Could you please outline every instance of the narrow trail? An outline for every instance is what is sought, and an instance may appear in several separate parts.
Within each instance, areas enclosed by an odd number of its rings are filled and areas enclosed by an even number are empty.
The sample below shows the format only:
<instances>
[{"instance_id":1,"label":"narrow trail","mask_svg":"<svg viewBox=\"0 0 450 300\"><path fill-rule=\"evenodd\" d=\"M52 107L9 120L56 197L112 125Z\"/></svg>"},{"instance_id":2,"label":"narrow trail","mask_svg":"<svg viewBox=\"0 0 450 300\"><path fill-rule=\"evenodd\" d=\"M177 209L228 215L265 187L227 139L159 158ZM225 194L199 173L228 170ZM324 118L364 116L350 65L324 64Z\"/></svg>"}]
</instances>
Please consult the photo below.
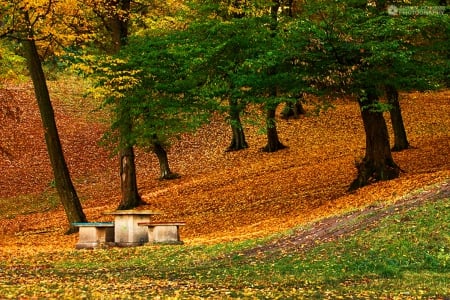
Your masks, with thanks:
<instances>
[{"instance_id":1,"label":"narrow trail","mask_svg":"<svg viewBox=\"0 0 450 300\"><path fill-rule=\"evenodd\" d=\"M374 204L359 210L336 216L329 217L322 220L296 230L291 234L287 236L273 241L267 244L250 249L241 254L248 256L274 253L282 251L303 251L320 243L331 241L344 237L363 229L369 229L376 226L379 221L384 218L400 212L404 212L421 205L426 202L436 201L436 200L450 198L450 180L441 184L430 187L421 192L411 195L405 197L392 204Z\"/></svg>"}]
</instances>

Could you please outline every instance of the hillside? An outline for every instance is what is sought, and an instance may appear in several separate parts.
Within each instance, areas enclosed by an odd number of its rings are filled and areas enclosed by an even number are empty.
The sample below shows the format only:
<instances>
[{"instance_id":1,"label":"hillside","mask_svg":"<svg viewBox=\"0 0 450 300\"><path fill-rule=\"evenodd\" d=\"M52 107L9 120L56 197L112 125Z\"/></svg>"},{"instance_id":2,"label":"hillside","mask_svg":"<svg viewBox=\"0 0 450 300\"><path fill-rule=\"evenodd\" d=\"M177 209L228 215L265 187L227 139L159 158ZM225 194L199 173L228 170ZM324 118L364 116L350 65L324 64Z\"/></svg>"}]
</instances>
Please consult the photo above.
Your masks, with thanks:
<instances>
[{"instance_id":1,"label":"hillside","mask_svg":"<svg viewBox=\"0 0 450 300\"><path fill-rule=\"evenodd\" d=\"M258 150L265 145L265 137L257 133L258 129L248 123L246 133L250 148L240 152L223 152L229 141L229 129L219 117L193 135L187 135L175 143L169 154L172 170L182 175L180 179L169 181L158 181L158 165L153 155L137 151L138 181L141 194L147 204L144 208L159 210L165 213L164 219L184 219L187 223L181 234L186 243L207 243L263 236L322 218L377 203L396 201L420 188L448 183L450 179L450 91L432 93L410 93L401 95L402 110L411 149L393 155L403 171L400 178L387 182L377 183L350 194L346 190L355 175L354 163L364 155L364 132L356 103L348 100L337 101L334 108L315 116L306 116L297 120L279 121L278 126L280 138L289 148L269 155ZM39 117L30 85L4 86L0 91L0 100L8 109L0 109L0 167L2 171L0 178L0 233L5 237L0 243L13 251L22 246L73 248L77 235L65 236L66 218L56 199ZM81 97L82 87L70 82L52 83L51 90L61 138L71 173L86 214L90 221L111 220L102 212L115 209L119 200L118 162L116 158L97 144L105 127L100 113L88 113L96 106Z\"/></svg>"}]
</instances>

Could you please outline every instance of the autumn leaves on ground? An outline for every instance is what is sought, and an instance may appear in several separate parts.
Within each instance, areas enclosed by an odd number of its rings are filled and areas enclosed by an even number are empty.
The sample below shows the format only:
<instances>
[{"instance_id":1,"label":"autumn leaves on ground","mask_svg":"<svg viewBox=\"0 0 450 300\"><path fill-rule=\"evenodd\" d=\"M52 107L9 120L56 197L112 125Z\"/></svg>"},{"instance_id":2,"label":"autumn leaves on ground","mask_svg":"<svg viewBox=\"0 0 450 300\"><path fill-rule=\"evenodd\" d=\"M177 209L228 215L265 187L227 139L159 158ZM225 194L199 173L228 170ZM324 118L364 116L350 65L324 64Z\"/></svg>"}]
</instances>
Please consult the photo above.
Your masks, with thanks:
<instances>
[{"instance_id":1,"label":"autumn leaves on ground","mask_svg":"<svg viewBox=\"0 0 450 300\"><path fill-rule=\"evenodd\" d=\"M311 112L316 108L311 104L304 106L312 113L298 119L278 120L277 125L281 141L289 148L273 153L266 153L259 151L265 144L265 136L259 133L253 117L248 117L245 130L250 147L246 150L235 152L224 152L230 141L230 129L219 115L195 134L185 135L175 142L169 153L171 168L182 176L178 180L158 181L158 163L152 154L138 150L136 160L140 192L147 205L139 208L163 211L163 220L181 220L187 223L181 234L185 244L211 243L265 236L326 217L384 201L394 201L421 188L450 181L450 91L429 93L410 93L401 95L402 112L411 148L394 154L394 158L403 170L400 178L391 181L376 183L352 193L347 192L348 186L356 174L355 163L364 156L364 133L357 104L348 99L335 102L333 108L316 115ZM43 133L31 86L23 85L4 85L0 91L0 100L6 104L0 120L0 169L0 233L2 237L0 244L2 252L55 249L73 249L78 235L63 235L68 225L52 184L52 175L43 137ZM51 83L51 91L60 135L71 175L89 221L110 221L112 217L102 214L117 207L120 194L117 158L98 143L106 126L105 117L101 112L95 111L96 105L82 97L82 86L69 80Z\"/></svg>"}]
</instances>

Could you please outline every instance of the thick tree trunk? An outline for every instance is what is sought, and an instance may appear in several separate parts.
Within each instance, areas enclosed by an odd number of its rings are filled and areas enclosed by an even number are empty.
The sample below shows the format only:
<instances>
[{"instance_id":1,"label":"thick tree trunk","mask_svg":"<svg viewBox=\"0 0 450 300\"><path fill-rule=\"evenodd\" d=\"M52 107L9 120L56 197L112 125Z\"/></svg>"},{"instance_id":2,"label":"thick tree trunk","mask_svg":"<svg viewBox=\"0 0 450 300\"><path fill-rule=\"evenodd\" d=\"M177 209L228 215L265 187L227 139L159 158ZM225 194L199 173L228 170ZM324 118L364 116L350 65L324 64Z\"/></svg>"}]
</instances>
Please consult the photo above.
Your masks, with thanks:
<instances>
[{"instance_id":1,"label":"thick tree trunk","mask_svg":"<svg viewBox=\"0 0 450 300\"><path fill-rule=\"evenodd\" d=\"M73 233L77 231L77 227L72 226L72 222L86 222L87 220L72 182L64 156L55 120L54 113L49 94L44 73L42 67L40 58L34 40L28 39L23 42L29 71L33 82L36 97L44 129L45 139L49 156L55 179L55 183L58 194L68 219L69 227L68 234Z\"/></svg>"},{"instance_id":2,"label":"thick tree trunk","mask_svg":"<svg viewBox=\"0 0 450 300\"><path fill-rule=\"evenodd\" d=\"M169 166L168 157L167 153L163 146L158 142L154 142L153 145L153 150L157 157L159 162L160 168L160 179L175 179L181 177L177 174L172 172Z\"/></svg>"},{"instance_id":3,"label":"thick tree trunk","mask_svg":"<svg viewBox=\"0 0 450 300\"><path fill-rule=\"evenodd\" d=\"M248 148L248 145L246 141L245 136L240 118L240 113L241 111L236 100L231 100L230 98L229 102L230 106L229 113L231 127L232 133L232 139L230 144L226 151L235 151L243 149Z\"/></svg>"},{"instance_id":4,"label":"thick tree trunk","mask_svg":"<svg viewBox=\"0 0 450 300\"><path fill-rule=\"evenodd\" d=\"M138 192L136 176L135 157L133 147L128 146L123 148L120 152L120 170L121 188L122 196L121 201L118 207L119 210L131 209L139 206L142 202L141 198Z\"/></svg>"},{"instance_id":5,"label":"thick tree trunk","mask_svg":"<svg viewBox=\"0 0 450 300\"><path fill-rule=\"evenodd\" d=\"M358 173L357 177L350 186L348 190L355 190L372 182L383 180L388 180L399 177L400 169L396 164L393 159L390 148L388 130L382 112L372 110L371 106L377 103L378 97L374 91L369 91L365 98L361 98L359 102L361 110L361 115L363 120L366 138L366 151L365 156L362 161L357 165Z\"/></svg>"},{"instance_id":6,"label":"thick tree trunk","mask_svg":"<svg viewBox=\"0 0 450 300\"><path fill-rule=\"evenodd\" d=\"M286 148L286 146L281 143L278 136L275 118L276 110L276 106L274 107L267 107L266 110L266 121L267 141L267 145L261 149L264 152L273 152Z\"/></svg>"},{"instance_id":7,"label":"thick tree trunk","mask_svg":"<svg viewBox=\"0 0 450 300\"><path fill-rule=\"evenodd\" d=\"M397 89L393 86L387 85L385 88L386 96L389 104L391 105L390 114L394 135L394 145L391 151L399 151L404 150L409 148L409 142L408 142L400 107L399 100L399 95Z\"/></svg>"}]
</instances>

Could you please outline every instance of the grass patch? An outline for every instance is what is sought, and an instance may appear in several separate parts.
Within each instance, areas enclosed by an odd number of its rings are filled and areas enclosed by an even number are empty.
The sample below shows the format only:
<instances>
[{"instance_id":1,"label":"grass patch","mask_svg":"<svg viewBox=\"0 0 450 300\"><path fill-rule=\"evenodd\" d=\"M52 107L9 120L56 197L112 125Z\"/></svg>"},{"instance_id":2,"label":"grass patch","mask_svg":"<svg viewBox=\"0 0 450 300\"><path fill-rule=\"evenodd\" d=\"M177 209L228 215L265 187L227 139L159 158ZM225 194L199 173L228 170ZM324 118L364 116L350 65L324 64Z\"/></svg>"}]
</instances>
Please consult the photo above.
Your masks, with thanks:
<instances>
[{"instance_id":1,"label":"grass patch","mask_svg":"<svg viewBox=\"0 0 450 300\"><path fill-rule=\"evenodd\" d=\"M216 299L238 298L251 299L334 299L339 297L363 299L384 298L412 298L443 299L450 296L450 227L449 223L450 209L449 199L442 199L405 211L399 211L381 220L375 229L364 229L349 237L337 241L320 244L307 251L282 251L241 255L247 250L268 242L264 240L250 240L245 242L221 244L206 246L150 246L131 248L118 248L90 251L71 251L35 254L28 257L11 258L0 263L0 296L7 298L36 297L65 298L140 299L155 297L183 299L209 298Z\"/></svg>"},{"instance_id":2,"label":"grass patch","mask_svg":"<svg viewBox=\"0 0 450 300\"><path fill-rule=\"evenodd\" d=\"M67 73L59 73L56 80L51 80L47 82L52 99L60 106L64 108L66 114L68 114L92 123L98 122L107 124L109 121L109 114L108 110L102 109L101 110L102 100L96 99L91 95L87 95L87 91L91 88L89 81L78 78L77 77Z\"/></svg>"},{"instance_id":3,"label":"grass patch","mask_svg":"<svg viewBox=\"0 0 450 300\"><path fill-rule=\"evenodd\" d=\"M19 215L29 214L38 212L42 212L50 210L55 209L60 203L56 190L52 188L48 188L45 192L38 194L33 194L21 195L13 197L5 198L0 198L0 214L1 218L13 218Z\"/></svg>"}]
</instances>

